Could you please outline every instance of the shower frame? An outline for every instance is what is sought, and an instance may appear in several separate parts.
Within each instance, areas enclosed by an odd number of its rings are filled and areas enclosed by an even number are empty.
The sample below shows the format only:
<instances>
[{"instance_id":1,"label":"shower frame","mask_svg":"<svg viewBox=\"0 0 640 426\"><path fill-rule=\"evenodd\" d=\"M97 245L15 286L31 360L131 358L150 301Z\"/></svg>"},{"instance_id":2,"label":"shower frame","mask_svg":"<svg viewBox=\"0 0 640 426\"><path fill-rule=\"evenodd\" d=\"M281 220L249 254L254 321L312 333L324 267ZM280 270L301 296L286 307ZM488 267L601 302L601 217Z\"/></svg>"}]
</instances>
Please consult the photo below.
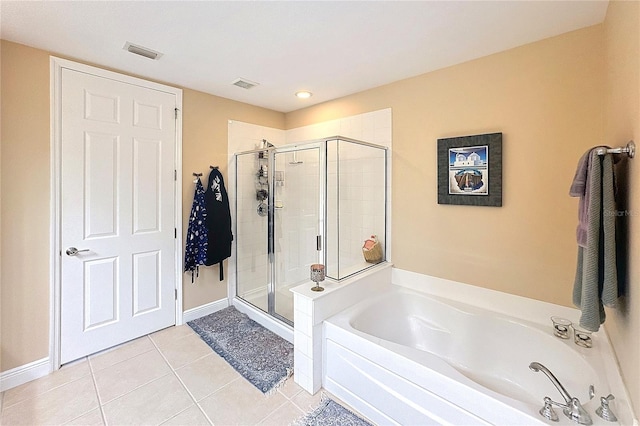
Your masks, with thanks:
<instances>
[{"instance_id":1,"label":"shower frame","mask_svg":"<svg viewBox=\"0 0 640 426\"><path fill-rule=\"evenodd\" d=\"M244 299L238 292L239 283L238 264L238 244L235 244L235 275L236 279L234 292L235 298L257 310L266 314L289 327L293 327L293 322L276 312L276 305L277 275L275 241L276 187L276 155L291 153L296 157L301 150L318 149L319 185L318 192L318 234L317 249L321 263L327 265L327 255L326 244L328 209L328 196L327 192L328 170L327 155L329 142L340 141L381 150L384 154L384 239L386 243L383 249L383 263L389 259L388 241L389 233L389 220L390 208L389 203L390 175L389 170L390 160L388 147L341 136L334 136L279 146L274 146L239 152L234 154L236 194L235 205L236 212L238 212L238 157L245 155L253 155L257 156L261 153L267 153L267 176L268 182L267 213L267 255L269 268L267 286L267 311ZM339 278L334 278L327 274L327 278L338 282L375 266L371 264L363 268ZM338 235L340 219L338 214L337 219ZM336 196L339 201L339 188L338 184ZM339 237L336 249L339 251ZM238 231L236 223L236 236Z\"/></svg>"}]
</instances>

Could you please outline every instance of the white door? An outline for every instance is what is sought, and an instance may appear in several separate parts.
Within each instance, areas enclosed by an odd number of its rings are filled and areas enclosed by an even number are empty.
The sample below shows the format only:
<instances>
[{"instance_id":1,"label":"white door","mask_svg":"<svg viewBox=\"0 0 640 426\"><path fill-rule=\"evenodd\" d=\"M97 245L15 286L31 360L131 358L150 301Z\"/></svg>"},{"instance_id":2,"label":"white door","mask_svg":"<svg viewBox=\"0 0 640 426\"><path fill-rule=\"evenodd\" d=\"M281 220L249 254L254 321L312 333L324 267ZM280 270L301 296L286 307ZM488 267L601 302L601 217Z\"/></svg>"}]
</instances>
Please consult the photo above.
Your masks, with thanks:
<instances>
[{"instance_id":1,"label":"white door","mask_svg":"<svg viewBox=\"0 0 640 426\"><path fill-rule=\"evenodd\" d=\"M175 202L174 171L176 164L176 94L161 91L64 68L62 72L61 151L61 301L60 362L65 363L171 325L175 324L176 253L174 229L175 225Z\"/></svg>"}]
</instances>

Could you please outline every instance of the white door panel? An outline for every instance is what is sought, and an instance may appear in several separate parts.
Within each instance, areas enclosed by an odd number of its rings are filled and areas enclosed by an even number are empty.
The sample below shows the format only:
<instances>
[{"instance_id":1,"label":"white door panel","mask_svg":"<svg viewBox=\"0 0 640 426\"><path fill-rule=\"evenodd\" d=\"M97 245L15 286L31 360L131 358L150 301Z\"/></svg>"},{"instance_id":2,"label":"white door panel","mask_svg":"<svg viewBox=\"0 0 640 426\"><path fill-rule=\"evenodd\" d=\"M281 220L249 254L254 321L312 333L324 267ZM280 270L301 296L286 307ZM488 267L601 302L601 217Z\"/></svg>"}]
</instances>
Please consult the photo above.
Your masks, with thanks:
<instances>
[{"instance_id":1,"label":"white door panel","mask_svg":"<svg viewBox=\"0 0 640 426\"><path fill-rule=\"evenodd\" d=\"M61 232L62 255L61 268L61 363L67 362L171 325L175 323L175 199L174 174L176 149L175 94L160 91L68 69L62 70ZM70 256L63 252L70 247L89 250Z\"/></svg>"}]
</instances>

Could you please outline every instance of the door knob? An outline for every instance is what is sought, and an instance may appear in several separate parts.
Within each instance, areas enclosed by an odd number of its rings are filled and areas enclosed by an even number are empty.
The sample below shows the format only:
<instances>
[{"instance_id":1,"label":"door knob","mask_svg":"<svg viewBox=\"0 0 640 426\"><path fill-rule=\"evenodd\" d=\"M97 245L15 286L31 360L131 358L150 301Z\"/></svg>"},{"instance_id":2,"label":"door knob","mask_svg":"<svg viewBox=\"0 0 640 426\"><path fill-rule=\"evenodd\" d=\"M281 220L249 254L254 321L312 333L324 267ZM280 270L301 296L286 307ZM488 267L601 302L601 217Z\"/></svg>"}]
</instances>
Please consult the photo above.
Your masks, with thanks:
<instances>
[{"instance_id":1,"label":"door knob","mask_svg":"<svg viewBox=\"0 0 640 426\"><path fill-rule=\"evenodd\" d=\"M86 252L90 251L89 249L85 249L79 250L77 248L73 247L69 247L66 251L66 254L69 256L75 256L79 253L82 252Z\"/></svg>"}]
</instances>

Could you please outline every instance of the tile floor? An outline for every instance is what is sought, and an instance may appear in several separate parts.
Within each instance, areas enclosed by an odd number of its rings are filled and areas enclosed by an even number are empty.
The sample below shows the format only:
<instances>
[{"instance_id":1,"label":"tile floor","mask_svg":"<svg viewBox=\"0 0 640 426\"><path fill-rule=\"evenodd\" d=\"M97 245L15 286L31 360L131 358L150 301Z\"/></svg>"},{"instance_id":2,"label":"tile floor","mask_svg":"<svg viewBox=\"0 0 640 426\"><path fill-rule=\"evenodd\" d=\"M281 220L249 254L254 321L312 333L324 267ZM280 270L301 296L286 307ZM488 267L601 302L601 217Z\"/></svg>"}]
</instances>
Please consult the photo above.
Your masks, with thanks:
<instances>
[{"instance_id":1,"label":"tile floor","mask_svg":"<svg viewBox=\"0 0 640 426\"><path fill-rule=\"evenodd\" d=\"M6 391L0 395L0 425L152 425L287 425L313 408L320 402L320 391L312 397L290 378L276 393L266 397L209 348L187 325L169 328L74 362L47 376Z\"/></svg>"}]
</instances>

